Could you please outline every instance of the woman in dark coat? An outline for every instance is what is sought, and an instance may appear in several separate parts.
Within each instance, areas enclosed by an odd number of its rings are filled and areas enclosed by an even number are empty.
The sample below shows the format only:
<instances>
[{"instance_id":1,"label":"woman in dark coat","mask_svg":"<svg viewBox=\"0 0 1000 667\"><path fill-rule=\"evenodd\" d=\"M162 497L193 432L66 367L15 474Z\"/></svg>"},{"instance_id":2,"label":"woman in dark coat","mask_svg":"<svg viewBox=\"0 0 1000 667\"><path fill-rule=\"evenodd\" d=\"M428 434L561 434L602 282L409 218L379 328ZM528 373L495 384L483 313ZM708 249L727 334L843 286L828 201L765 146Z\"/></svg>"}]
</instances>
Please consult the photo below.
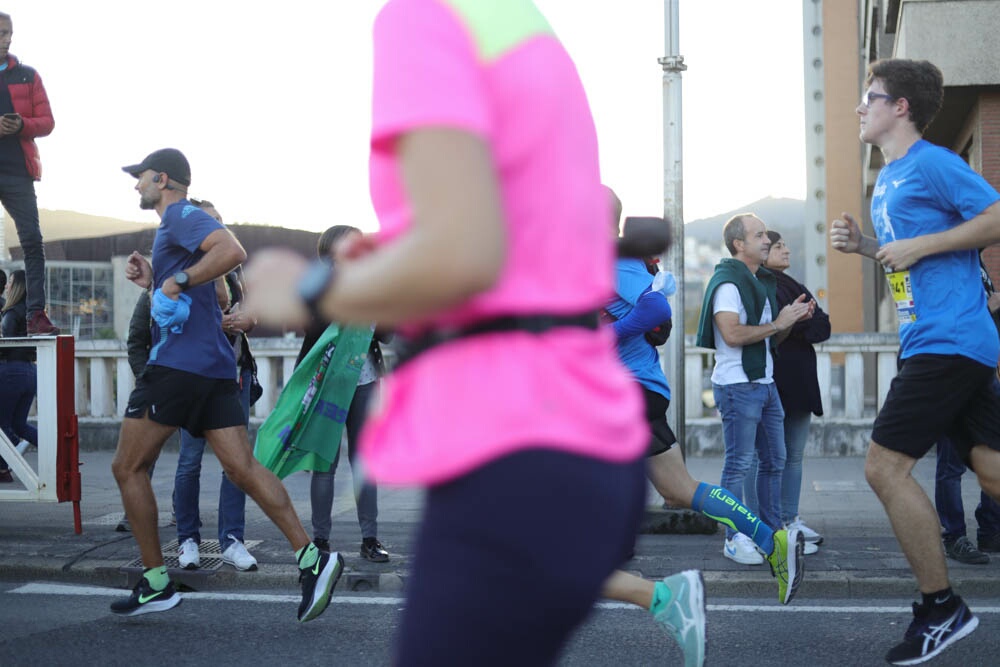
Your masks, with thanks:
<instances>
[{"instance_id":1,"label":"woman in dark coat","mask_svg":"<svg viewBox=\"0 0 1000 667\"><path fill-rule=\"evenodd\" d=\"M827 340L831 333L829 315L817 306L812 318L796 323L787 338L779 345L774 363L774 378L785 414L784 427L786 450L786 465L782 476L781 515L784 525L800 529L806 540L806 553L815 553L817 545L823 541L822 536L805 524L799 516L799 502L802 482L804 449L808 439L811 415L822 416L823 411L817 373L817 362L813 344ZM778 232L767 231L771 246L764 266L776 276L778 305L780 309L805 293L807 300L815 300L810 290L784 272L790 265L790 251ZM745 503L753 510L756 505L754 481L756 477L756 460L744 484Z\"/></svg>"}]
</instances>

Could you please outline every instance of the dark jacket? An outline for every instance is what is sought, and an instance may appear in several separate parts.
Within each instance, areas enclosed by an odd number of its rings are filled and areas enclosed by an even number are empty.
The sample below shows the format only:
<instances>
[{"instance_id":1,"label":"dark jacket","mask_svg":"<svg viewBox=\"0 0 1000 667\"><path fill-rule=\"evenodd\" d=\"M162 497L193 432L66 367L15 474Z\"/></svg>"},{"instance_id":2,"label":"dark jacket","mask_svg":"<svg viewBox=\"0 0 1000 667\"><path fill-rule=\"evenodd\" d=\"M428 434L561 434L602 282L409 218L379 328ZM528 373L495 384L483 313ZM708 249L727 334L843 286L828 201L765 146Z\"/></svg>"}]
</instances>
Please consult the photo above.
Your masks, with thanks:
<instances>
[{"instance_id":1,"label":"dark jacket","mask_svg":"<svg viewBox=\"0 0 1000 667\"><path fill-rule=\"evenodd\" d=\"M4 338L10 338L27 337L27 319L26 302L23 298L19 303L12 306L0 315L0 332ZM0 359L8 361L35 361L35 353L34 348L28 347L26 348L0 348Z\"/></svg>"},{"instance_id":2,"label":"dark jacket","mask_svg":"<svg viewBox=\"0 0 1000 667\"><path fill-rule=\"evenodd\" d=\"M760 266L755 274L751 274L748 266L738 259L725 258L717 265L705 293L696 341L699 346L715 350L713 301L715 292L720 285L727 283L734 283L738 289L744 308L747 313L747 325L756 326L760 324L760 320L766 302L770 302L773 321L777 317L779 310L776 297L776 281L773 273ZM766 372L766 356L767 344L763 340L742 347L742 359L743 369L750 381L763 378ZM776 356L773 345L770 352Z\"/></svg>"},{"instance_id":3,"label":"dark jacket","mask_svg":"<svg viewBox=\"0 0 1000 667\"><path fill-rule=\"evenodd\" d=\"M137 302L130 320L127 339L127 358L135 378L140 377L144 371L147 364L152 345L151 322L151 303L149 291L143 290Z\"/></svg>"},{"instance_id":4,"label":"dark jacket","mask_svg":"<svg viewBox=\"0 0 1000 667\"><path fill-rule=\"evenodd\" d=\"M7 68L0 73L9 91L14 111L22 117L23 127L17 135L24 155L28 174L35 180L41 180L42 170L39 152L34 138L48 136L54 128L54 121L48 98L40 76L33 68L20 64L15 56L7 54Z\"/></svg>"},{"instance_id":5,"label":"dark jacket","mask_svg":"<svg viewBox=\"0 0 1000 667\"><path fill-rule=\"evenodd\" d=\"M774 360L774 379L785 411L810 412L818 416L823 415L820 391L818 383L816 355L812 344L828 340L832 332L829 317L818 305L810 319L797 322L791 329L787 338L778 346L780 354ZM779 308L787 305L804 293L809 301L815 299L807 288L782 272L774 272L777 279L777 296Z\"/></svg>"}]
</instances>

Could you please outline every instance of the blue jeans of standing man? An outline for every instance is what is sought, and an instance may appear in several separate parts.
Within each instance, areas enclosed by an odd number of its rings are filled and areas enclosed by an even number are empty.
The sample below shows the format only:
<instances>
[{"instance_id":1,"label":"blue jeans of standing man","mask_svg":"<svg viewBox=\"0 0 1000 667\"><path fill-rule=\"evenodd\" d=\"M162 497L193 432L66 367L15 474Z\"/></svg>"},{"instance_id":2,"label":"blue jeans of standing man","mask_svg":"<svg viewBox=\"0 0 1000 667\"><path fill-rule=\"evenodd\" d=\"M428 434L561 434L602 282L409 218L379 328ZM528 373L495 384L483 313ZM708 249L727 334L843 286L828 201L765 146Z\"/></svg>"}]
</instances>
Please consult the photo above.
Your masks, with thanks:
<instances>
[{"instance_id":1,"label":"blue jeans of standing man","mask_svg":"<svg viewBox=\"0 0 1000 667\"><path fill-rule=\"evenodd\" d=\"M0 175L0 202L14 221L20 245L23 253L26 284L26 304L29 317L34 313L43 310L45 306L45 256L33 179L28 176L10 176Z\"/></svg>"},{"instance_id":2,"label":"blue jeans of standing man","mask_svg":"<svg viewBox=\"0 0 1000 667\"><path fill-rule=\"evenodd\" d=\"M725 450L725 457L720 486L739 498L756 449L760 462L756 488L759 501L759 518L775 531L781 527L780 508L781 479L786 457L783 422L784 412L774 383L747 382L724 385L713 384L714 397L721 415ZM736 531L726 528L727 539L731 539Z\"/></svg>"},{"instance_id":3,"label":"blue jeans of standing man","mask_svg":"<svg viewBox=\"0 0 1000 667\"><path fill-rule=\"evenodd\" d=\"M13 445L17 445L21 438L37 446L37 430L26 421L37 392L36 364L28 361L1 361L0 366L0 427ZM0 456L0 469L7 470L7 463Z\"/></svg>"},{"instance_id":4,"label":"blue jeans of standing man","mask_svg":"<svg viewBox=\"0 0 1000 667\"><path fill-rule=\"evenodd\" d=\"M205 438L197 438L182 429L180 453L176 472L173 499L177 523L178 542L182 543L189 538L200 544L200 529L201 525L199 507L201 465L206 443ZM229 535L244 542L246 494L230 481L223 471L219 495L218 518L218 530L220 547L224 551L230 544ZM249 420L249 398L252 379L252 369L248 368L241 371L240 382L240 398L247 423Z\"/></svg>"},{"instance_id":5,"label":"blue jeans of standing man","mask_svg":"<svg viewBox=\"0 0 1000 667\"><path fill-rule=\"evenodd\" d=\"M378 385L376 381L357 387L348 411L346 422L348 457L352 473L357 509L357 515L363 538L377 538L377 487L366 481L360 467L355 461L361 431L364 423L371 397ZM311 503L311 520L314 538L329 540L332 523L331 515L334 495L334 478L340 455L339 448L337 454L328 472L316 472L312 474L310 493Z\"/></svg>"},{"instance_id":6,"label":"blue jeans of standing man","mask_svg":"<svg viewBox=\"0 0 1000 667\"><path fill-rule=\"evenodd\" d=\"M780 514L783 525L791 522L799 515L799 505L803 475L803 466L804 452L808 438L812 413L806 411L785 412L784 433L786 452L786 460L781 483L781 505ZM750 470L744 482L744 503L753 511L759 514L758 498L756 490L756 480L759 468L759 460L755 451Z\"/></svg>"},{"instance_id":7,"label":"blue jeans of standing man","mask_svg":"<svg viewBox=\"0 0 1000 667\"><path fill-rule=\"evenodd\" d=\"M944 541L950 542L967 535L961 487L961 479L966 467L949 439L943 438L937 442L937 454L935 496L935 504L942 526L942 537ZM980 492L980 502L975 513L978 526L977 541L1000 534L1000 504L985 493Z\"/></svg>"}]
</instances>

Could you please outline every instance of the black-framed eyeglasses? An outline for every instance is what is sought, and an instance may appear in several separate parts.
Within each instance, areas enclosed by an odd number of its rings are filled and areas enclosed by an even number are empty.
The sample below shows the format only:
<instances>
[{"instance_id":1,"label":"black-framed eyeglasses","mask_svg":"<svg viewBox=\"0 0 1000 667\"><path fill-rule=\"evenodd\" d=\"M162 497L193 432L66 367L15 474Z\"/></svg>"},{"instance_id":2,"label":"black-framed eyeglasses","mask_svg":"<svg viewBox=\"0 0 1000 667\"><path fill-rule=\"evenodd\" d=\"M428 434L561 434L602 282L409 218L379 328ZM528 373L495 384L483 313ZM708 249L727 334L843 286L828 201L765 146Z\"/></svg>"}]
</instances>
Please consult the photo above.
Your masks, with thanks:
<instances>
[{"instance_id":1,"label":"black-framed eyeglasses","mask_svg":"<svg viewBox=\"0 0 1000 667\"><path fill-rule=\"evenodd\" d=\"M861 103L867 108L871 108L872 101L879 99L884 99L888 101L895 101L897 98L891 95L873 92L871 91L866 91L861 98Z\"/></svg>"}]
</instances>

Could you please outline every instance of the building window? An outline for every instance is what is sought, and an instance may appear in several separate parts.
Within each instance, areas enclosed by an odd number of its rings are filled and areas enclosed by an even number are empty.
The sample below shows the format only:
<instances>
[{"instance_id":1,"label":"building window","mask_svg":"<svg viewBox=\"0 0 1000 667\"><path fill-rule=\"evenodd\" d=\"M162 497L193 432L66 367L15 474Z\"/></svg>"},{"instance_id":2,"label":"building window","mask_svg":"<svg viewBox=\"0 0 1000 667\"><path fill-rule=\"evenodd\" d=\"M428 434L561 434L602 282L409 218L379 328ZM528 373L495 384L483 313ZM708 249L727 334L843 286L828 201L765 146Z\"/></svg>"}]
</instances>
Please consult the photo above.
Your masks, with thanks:
<instances>
[{"instance_id":1,"label":"building window","mask_svg":"<svg viewBox=\"0 0 1000 667\"><path fill-rule=\"evenodd\" d=\"M116 339L113 322L113 274L110 263L46 261L47 281L47 307L50 319L66 333L72 333L78 340Z\"/></svg>"}]
</instances>

